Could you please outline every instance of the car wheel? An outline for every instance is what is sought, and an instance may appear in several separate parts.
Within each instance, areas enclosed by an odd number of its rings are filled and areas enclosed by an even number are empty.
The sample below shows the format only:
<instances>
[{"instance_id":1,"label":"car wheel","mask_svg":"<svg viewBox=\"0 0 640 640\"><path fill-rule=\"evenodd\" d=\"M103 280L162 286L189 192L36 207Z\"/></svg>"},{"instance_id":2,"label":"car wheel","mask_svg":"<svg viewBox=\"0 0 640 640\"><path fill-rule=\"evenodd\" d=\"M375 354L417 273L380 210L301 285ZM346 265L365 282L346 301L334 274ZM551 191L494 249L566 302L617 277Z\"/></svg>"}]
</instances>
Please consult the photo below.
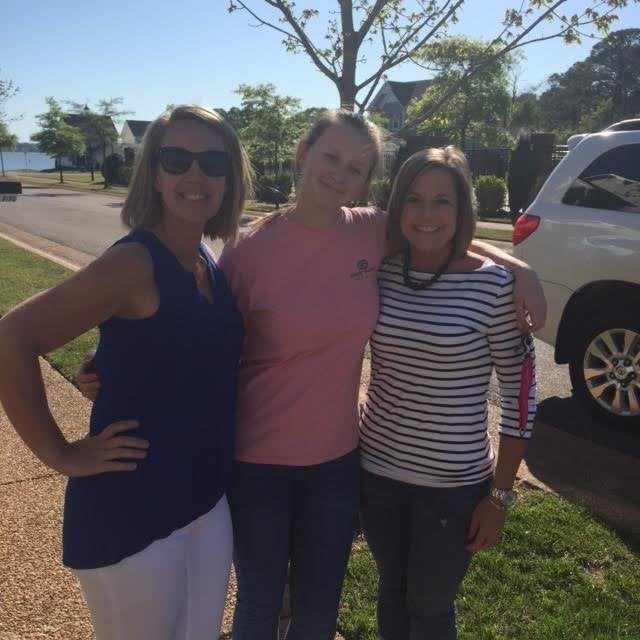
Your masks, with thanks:
<instances>
[{"instance_id":1,"label":"car wheel","mask_svg":"<svg viewBox=\"0 0 640 640\"><path fill-rule=\"evenodd\" d=\"M614 426L627 427L640 429L640 315L637 313L619 314L593 320L581 332L574 354L570 361L570 375L575 395L586 404L590 410L606 422Z\"/></svg>"}]
</instances>

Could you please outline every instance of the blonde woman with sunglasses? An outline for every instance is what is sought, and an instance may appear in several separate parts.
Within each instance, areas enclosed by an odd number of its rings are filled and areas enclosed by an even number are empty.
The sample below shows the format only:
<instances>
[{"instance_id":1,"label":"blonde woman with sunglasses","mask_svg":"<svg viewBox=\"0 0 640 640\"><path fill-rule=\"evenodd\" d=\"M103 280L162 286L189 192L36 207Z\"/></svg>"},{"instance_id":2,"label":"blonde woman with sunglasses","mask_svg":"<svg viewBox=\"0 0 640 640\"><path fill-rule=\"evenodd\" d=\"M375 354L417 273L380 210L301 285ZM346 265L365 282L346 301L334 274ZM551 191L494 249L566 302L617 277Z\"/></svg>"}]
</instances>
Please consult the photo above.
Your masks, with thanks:
<instances>
[{"instance_id":1,"label":"blonde woman with sunglasses","mask_svg":"<svg viewBox=\"0 0 640 640\"><path fill-rule=\"evenodd\" d=\"M157 118L148 128L121 217L132 231L91 264L60 285L23 302L0 321L0 400L16 430L36 456L49 467L68 477L63 532L63 563L76 574L89 607L97 640L201 640L217 638L225 602L232 547L232 533L226 491L232 455L238 359L244 335L243 324L223 275L201 243L202 235L234 242L250 179L250 167L235 133L216 112L197 106L181 106ZM100 370L101 388L93 408L87 437L68 443L49 411L37 359L97 325L101 329L94 365Z\"/></svg>"}]
</instances>

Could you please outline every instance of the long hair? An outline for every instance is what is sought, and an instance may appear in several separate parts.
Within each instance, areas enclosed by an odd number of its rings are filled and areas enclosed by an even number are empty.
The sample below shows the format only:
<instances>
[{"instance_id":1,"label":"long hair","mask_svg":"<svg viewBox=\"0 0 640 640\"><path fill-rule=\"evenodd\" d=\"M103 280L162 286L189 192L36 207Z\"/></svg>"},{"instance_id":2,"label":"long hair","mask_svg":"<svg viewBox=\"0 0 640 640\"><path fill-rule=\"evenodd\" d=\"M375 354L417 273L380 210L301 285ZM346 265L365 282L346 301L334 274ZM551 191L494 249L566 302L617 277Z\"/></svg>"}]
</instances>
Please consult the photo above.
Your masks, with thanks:
<instances>
[{"instance_id":1,"label":"long hair","mask_svg":"<svg viewBox=\"0 0 640 640\"><path fill-rule=\"evenodd\" d=\"M447 171L453 177L458 203L456 230L453 240L455 257L462 257L467 251L475 234L476 222L476 207L470 168L463 152L452 146L441 148L431 148L415 153L404 162L396 175L387 207L388 214L386 231L387 255L395 255L404 247L407 241L402 234L400 224L402 211L407 195L417 177L424 172L439 169Z\"/></svg>"},{"instance_id":2,"label":"long hair","mask_svg":"<svg viewBox=\"0 0 640 640\"><path fill-rule=\"evenodd\" d=\"M232 173L227 178L226 192L218 212L205 225L204 234L211 239L219 238L226 242L233 243L237 240L239 220L244 208L245 201L251 194L253 173L249 159L234 130L218 112L197 105L182 105L162 114L147 127L140 150L137 155L130 188L121 212L121 219L126 226L133 229L155 225L162 220L162 208L161 197L154 185L158 167L157 155L165 133L171 124L187 120L195 121L209 128L222 138L225 148L230 154L232 162Z\"/></svg>"},{"instance_id":3,"label":"long hair","mask_svg":"<svg viewBox=\"0 0 640 640\"><path fill-rule=\"evenodd\" d=\"M373 146L373 156L371 165L368 172L363 191L366 189L379 164L382 155L383 137L379 127L359 114L343 109L325 111L301 137L297 146L297 151L301 148L309 149L315 144L328 128L334 125L348 125L364 135ZM267 226L290 211L292 207L285 207L257 220L251 225L250 232L255 232ZM295 175L298 182L302 172L302 168L299 162L298 153L296 153L295 162Z\"/></svg>"}]
</instances>

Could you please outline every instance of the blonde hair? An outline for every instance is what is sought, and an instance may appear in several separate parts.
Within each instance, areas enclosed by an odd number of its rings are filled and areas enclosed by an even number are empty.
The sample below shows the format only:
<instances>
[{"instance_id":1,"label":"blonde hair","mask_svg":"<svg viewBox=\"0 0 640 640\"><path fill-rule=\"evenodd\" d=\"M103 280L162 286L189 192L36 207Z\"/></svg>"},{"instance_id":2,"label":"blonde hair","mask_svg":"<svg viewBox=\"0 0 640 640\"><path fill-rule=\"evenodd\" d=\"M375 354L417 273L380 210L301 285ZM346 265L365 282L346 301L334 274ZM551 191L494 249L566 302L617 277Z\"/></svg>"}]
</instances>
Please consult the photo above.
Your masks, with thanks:
<instances>
[{"instance_id":1,"label":"blonde hair","mask_svg":"<svg viewBox=\"0 0 640 640\"><path fill-rule=\"evenodd\" d=\"M386 231L387 255L394 255L403 249L407 242L401 231L400 223L402 211L407 195L417 177L423 173L437 169L446 170L452 177L455 185L458 207L456 229L453 241L453 257L461 257L466 254L474 236L476 225L476 208L471 173L467 160L462 151L452 145L442 148L432 148L417 152L408 158L399 169L394 181L387 209L388 214Z\"/></svg>"},{"instance_id":2,"label":"blonde hair","mask_svg":"<svg viewBox=\"0 0 640 640\"><path fill-rule=\"evenodd\" d=\"M368 120L361 115L344 109L326 110L303 135L298 142L297 149L309 149L315 144L328 128L334 125L348 125L364 135L373 146L373 159L367 175L363 191L366 192L371 179L378 167L382 158L383 138L381 130L376 124ZM293 207L285 207L259 219L251 224L250 233L260 230L287 213ZM299 160L298 153L296 153L295 162L296 182L301 175L302 171Z\"/></svg>"},{"instance_id":3,"label":"blonde hair","mask_svg":"<svg viewBox=\"0 0 640 640\"><path fill-rule=\"evenodd\" d=\"M156 225L162 218L162 207L160 195L154 186L158 164L157 156L165 133L171 124L182 121L189 120L205 125L221 137L226 149L230 154L232 162L231 175L227 177L226 193L217 214L208 221L204 229L204 234L211 239L219 238L226 242L234 243L237 238L240 217L243 211L245 201L251 194L253 173L249 159L234 130L218 112L197 105L180 105L162 114L147 127L140 150L137 155L130 187L121 212L121 219L126 226L133 229Z\"/></svg>"}]
</instances>

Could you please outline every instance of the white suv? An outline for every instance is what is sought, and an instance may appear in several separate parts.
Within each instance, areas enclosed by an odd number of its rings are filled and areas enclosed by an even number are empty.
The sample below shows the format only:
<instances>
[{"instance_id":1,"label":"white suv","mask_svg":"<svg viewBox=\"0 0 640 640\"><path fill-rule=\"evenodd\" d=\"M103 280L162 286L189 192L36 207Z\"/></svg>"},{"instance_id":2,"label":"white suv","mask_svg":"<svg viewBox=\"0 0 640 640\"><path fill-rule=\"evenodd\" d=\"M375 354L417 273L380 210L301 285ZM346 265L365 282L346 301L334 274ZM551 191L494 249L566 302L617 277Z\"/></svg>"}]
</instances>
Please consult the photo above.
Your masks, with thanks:
<instances>
[{"instance_id":1,"label":"white suv","mask_svg":"<svg viewBox=\"0 0 640 640\"><path fill-rule=\"evenodd\" d=\"M597 415L610 424L640 428L640 120L614 125L608 130L582 137L547 179L534 201L516 223L513 236L514 254L528 262L539 273L549 305L548 323L537 336L555 347L556 363L568 363L574 392Z\"/></svg>"}]
</instances>

